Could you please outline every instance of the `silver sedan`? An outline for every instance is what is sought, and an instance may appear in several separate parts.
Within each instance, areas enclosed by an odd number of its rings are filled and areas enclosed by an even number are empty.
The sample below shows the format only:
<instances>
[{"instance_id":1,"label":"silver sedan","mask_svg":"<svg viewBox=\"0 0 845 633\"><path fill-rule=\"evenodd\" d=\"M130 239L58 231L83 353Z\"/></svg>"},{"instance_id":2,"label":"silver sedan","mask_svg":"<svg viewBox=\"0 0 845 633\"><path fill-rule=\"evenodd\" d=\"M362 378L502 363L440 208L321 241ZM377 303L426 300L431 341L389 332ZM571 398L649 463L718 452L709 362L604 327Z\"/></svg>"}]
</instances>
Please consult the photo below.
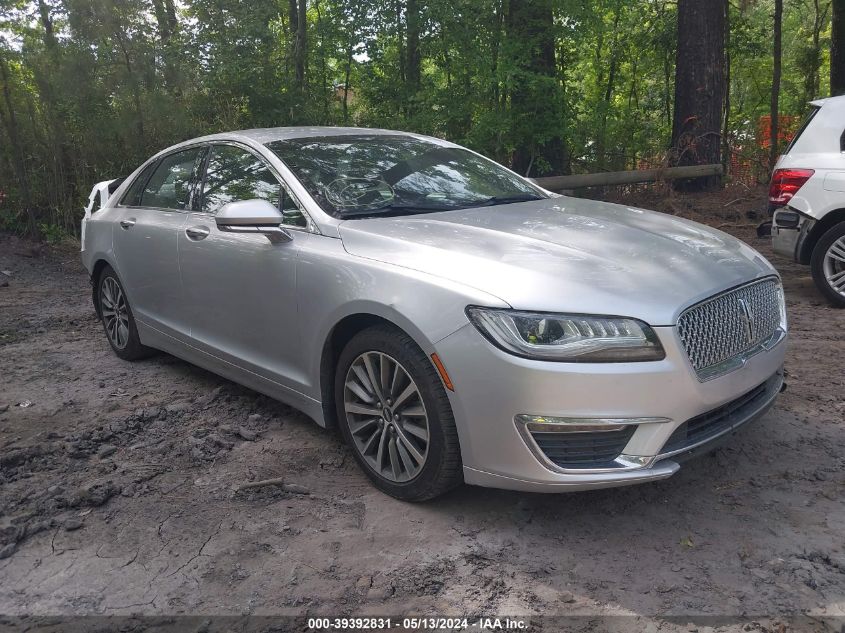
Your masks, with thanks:
<instances>
[{"instance_id":1,"label":"silver sedan","mask_svg":"<svg viewBox=\"0 0 845 633\"><path fill-rule=\"evenodd\" d=\"M303 410L321 426L339 428L363 470L382 491L408 501L430 499L462 483L528 491L564 491L624 485L670 477L684 457L708 448L768 409L781 389L787 325L778 273L758 252L728 235L692 222L635 208L557 196L474 152L442 140L401 132L345 128L280 128L217 134L178 144L152 157L123 182L100 183L84 220L83 261L91 275L95 307L115 354L130 361L160 349Z\"/></svg>"}]
</instances>

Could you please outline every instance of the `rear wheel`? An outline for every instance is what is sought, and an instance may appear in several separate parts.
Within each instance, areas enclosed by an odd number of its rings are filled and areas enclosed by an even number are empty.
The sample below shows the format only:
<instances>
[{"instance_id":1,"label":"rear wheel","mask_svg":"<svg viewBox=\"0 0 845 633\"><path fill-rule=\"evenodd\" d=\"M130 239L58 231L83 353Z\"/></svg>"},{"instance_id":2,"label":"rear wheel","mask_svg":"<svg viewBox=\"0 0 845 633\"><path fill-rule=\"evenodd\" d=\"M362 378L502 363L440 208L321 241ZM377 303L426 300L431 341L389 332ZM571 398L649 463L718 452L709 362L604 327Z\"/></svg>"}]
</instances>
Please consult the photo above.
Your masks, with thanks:
<instances>
[{"instance_id":1,"label":"rear wheel","mask_svg":"<svg viewBox=\"0 0 845 633\"><path fill-rule=\"evenodd\" d=\"M99 277L97 289L101 318L107 338L115 354L122 359L132 361L150 356L155 351L141 344L133 315L124 289L114 270L110 267L106 266Z\"/></svg>"},{"instance_id":2,"label":"rear wheel","mask_svg":"<svg viewBox=\"0 0 845 633\"><path fill-rule=\"evenodd\" d=\"M833 306L845 309L845 222L841 222L830 229L821 237L814 249L811 261L812 272L815 283Z\"/></svg>"},{"instance_id":3,"label":"rear wheel","mask_svg":"<svg viewBox=\"0 0 845 633\"><path fill-rule=\"evenodd\" d=\"M430 361L412 339L398 329L388 326L375 326L356 335L345 348L339 360L335 380L335 396L340 427L358 462L379 489L397 498L410 501L422 501L441 495L462 482L461 463L456 428L449 401L439 376Z\"/></svg>"}]
</instances>

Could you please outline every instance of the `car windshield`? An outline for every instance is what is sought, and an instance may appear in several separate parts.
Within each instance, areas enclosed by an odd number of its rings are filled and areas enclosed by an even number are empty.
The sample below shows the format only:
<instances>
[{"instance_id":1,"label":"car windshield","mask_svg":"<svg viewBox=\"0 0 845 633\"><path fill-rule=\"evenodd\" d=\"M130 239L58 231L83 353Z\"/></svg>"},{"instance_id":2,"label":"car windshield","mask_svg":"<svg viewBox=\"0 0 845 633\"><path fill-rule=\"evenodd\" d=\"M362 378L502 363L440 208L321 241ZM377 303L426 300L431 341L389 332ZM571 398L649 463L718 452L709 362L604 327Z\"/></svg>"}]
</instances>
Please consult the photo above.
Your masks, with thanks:
<instances>
[{"instance_id":1,"label":"car windshield","mask_svg":"<svg viewBox=\"0 0 845 633\"><path fill-rule=\"evenodd\" d=\"M330 214L344 218L364 217L378 215L406 215L535 200L547 197L542 191L495 163L466 150L406 135L342 135L281 140L266 144L293 172L321 207Z\"/></svg>"}]
</instances>

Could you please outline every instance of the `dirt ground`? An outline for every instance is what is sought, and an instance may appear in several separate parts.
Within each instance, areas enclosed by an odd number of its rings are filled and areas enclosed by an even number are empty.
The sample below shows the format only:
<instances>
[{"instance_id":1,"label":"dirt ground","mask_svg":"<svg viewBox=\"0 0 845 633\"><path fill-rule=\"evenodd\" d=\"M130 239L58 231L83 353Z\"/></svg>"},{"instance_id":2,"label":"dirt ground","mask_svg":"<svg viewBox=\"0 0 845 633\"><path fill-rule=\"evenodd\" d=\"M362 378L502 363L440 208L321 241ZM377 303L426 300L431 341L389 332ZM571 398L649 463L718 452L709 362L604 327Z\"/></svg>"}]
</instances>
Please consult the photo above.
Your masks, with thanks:
<instances>
[{"instance_id":1,"label":"dirt ground","mask_svg":"<svg viewBox=\"0 0 845 633\"><path fill-rule=\"evenodd\" d=\"M118 614L269 615L584 615L566 628L605 630L595 618L621 614L620 630L841 630L845 606L845 312L828 308L813 286L808 270L776 257L752 229L762 216L760 192L732 191L717 197L639 196L642 205L702 220L740 236L773 260L784 276L791 328L787 367L789 388L766 418L742 431L727 447L685 465L677 475L662 482L621 489L560 495L514 493L465 486L434 502L409 506L372 489L337 434L322 430L297 411L164 354L136 364L114 357L92 309L88 281L77 254L69 248L40 247L0 235L0 402L0 614L11 616ZM238 490L243 483L279 476L294 486ZM686 624L693 615L744 617L742 622Z\"/></svg>"}]
</instances>

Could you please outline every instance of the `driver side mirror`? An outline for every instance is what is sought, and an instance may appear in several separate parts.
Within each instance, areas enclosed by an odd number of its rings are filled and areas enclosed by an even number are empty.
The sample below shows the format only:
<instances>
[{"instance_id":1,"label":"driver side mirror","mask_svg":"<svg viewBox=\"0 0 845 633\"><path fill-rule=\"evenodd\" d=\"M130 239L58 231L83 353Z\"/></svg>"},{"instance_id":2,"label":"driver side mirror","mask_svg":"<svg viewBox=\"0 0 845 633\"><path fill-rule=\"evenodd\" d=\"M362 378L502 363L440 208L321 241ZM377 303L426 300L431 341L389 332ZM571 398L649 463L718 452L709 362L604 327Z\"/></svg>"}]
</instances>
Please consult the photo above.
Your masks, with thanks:
<instances>
[{"instance_id":1,"label":"driver side mirror","mask_svg":"<svg viewBox=\"0 0 845 633\"><path fill-rule=\"evenodd\" d=\"M230 202L222 206L214 218L218 229L223 232L246 233L263 233L273 242L287 242L293 239L292 235L281 226L283 219L282 213L268 201L260 199Z\"/></svg>"}]
</instances>

